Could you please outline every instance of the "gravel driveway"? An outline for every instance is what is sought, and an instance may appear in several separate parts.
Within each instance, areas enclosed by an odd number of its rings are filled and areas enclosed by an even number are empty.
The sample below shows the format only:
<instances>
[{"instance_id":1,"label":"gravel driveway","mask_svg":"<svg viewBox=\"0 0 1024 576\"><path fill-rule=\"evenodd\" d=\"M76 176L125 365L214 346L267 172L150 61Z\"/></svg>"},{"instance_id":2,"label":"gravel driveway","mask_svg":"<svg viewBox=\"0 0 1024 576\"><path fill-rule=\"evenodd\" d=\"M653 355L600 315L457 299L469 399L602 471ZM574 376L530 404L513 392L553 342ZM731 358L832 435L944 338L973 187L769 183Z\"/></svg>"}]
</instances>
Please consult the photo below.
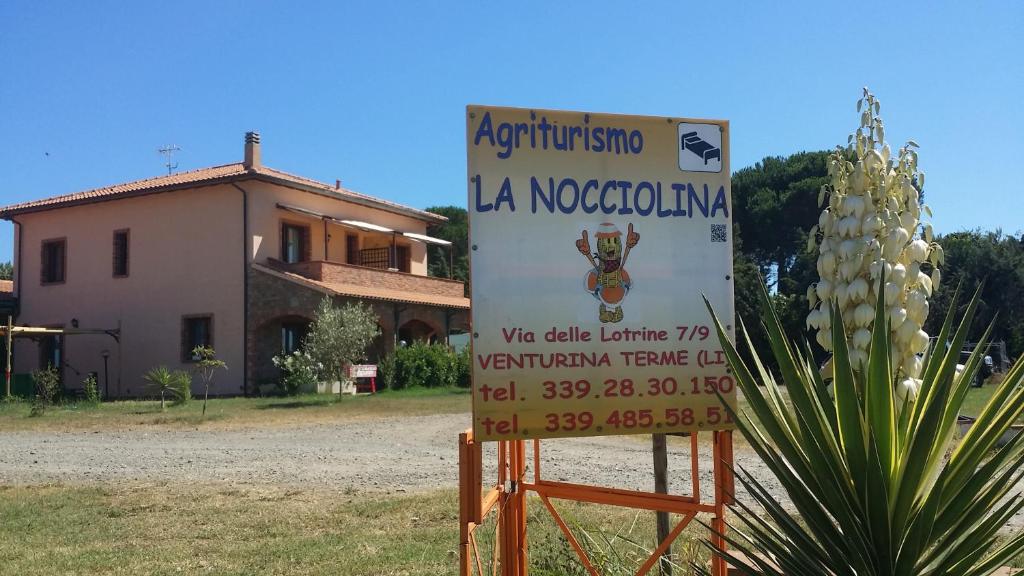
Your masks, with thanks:
<instances>
[{"instance_id":1,"label":"gravel driveway","mask_svg":"<svg viewBox=\"0 0 1024 576\"><path fill-rule=\"evenodd\" d=\"M279 428L230 430L164 430L144 429L110 432L0 432L0 484L157 482L332 487L341 490L384 492L408 492L457 487L457 437L470 423L469 413ZM653 488L650 436L630 437L600 437L544 441L541 468L546 479L646 490ZM690 493L689 441L670 437L668 449L671 493ZM783 503L787 498L758 457L741 443L735 450L735 463L756 474ZM706 501L713 491L709 443L701 446L701 488ZM494 453L485 451L485 479L494 477ZM1010 528L1024 527L1024 513L1018 513L1010 522ZM741 487L737 484L737 496L749 501Z\"/></svg>"},{"instance_id":2,"label":"gravel driveway","mask_svg":"<svg viewBox=\"0 0 1024 576\"><path fill-rule=\"evenodd\" d=\"M218 430L159 430L143 428L127 431L61 432L16 432L0 434L0 483L31 484L54 482L71 483L142 482L270 484L385 491L407 491L457 487L457 437L470 423L469 413L342 423L267 429ZM650 440L646 437L597 437L543 442L542 470L545 478L647 490L653 488ZM689 443L680 439L669 439L670 478L679 491L689 493ZM712 490L710 446L702 453L703 491ZM736 450L737 461L750 468L761 464L749 451ZM493 450L485 460L485 478L493 478Z\"/></svg>"}]
</instances>

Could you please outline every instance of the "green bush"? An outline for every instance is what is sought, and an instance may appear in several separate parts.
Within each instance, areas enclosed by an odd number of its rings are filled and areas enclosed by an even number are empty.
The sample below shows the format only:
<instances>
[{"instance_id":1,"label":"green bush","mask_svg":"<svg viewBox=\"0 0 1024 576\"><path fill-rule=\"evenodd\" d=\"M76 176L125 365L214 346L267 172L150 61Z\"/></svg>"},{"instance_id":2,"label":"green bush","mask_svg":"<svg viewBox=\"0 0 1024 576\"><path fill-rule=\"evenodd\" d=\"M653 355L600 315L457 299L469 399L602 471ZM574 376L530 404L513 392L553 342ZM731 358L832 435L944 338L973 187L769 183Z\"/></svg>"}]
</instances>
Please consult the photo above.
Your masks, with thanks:
<instances>
[{"instance_id":1,"label":"green bush","mask_svg":"<svg viewBox=\"0 0 1024 576\"><path fill-rule=\"evenodd\" d=\"M395 380L396 362L394 353L389 353L379 360L378 365L378 389L391 389L395 388Z\"/></svg>"},{"instance_id":2,"label":"green bush","mask_svg":"<svg viewBox=\"0 0 1024 576\"><path fill-rule=\"evenodd\" d=\"M285 395L294 396L303 390L314 389L317 382L317 373L319 366L309 354L298 350L290 354L283 354L273 357L272 361L282 372L278 385Z\"/></svg>"},{"instance_id":3,"label":"green bush","mask_svg":"<svg viewBox=\"0 0 1024 576\"><path fill-rule=\"evenodd\" d=\"M173 372L173 381L172 385L173 399L171 403L172 406L178 406L188 404L192 399L191 384L192 386L192 373L182 370L177 370Z\"/></svg>"},{"instance_id":4,"label":"green bush","mask_svg":"<svg viewBox=\"0 0 1024 576\"><path fill-rule=\"evenodd\" d=\"M409 346L396 349L393 355L384 359L378 369L382 380L388 388L397 389L416 387L449 387L469 385L468 371L469 353L457 353L445 344L433 344L415 343ZM382 375L380 371L386 366Z\"/></svg>"},{"instance_id":5,"label":"green bush","mask_svg":"<svg viewBox=\"0 0 1024 576\"><path fill-rule=\"evenodd\" d=\"M57 369L50 365L47 369L32 371L32 378L35 388L35 395L32 403L31 416L41 416L49 406L53 405L59 398L61 386L60 379L60 375Z\"/></svg>"},{"instance_id":6,"label":"green bush","mask_svg":"<svg viewBox=\"0 0 1024 576\"><path fill-rule=\"evenodd\" d=\"M83 382L84 403L90 405L98 405L100 402L100 398L96 376L93 374L89 374Z\"/></svg>"},{"instance_id":7,"label":"green bush","mask_svg":"<svg viewBox=\"0 0 1024 576\"><path fill-rule=\"evenodd\" d=\"M469 388L471 385L471 371L472 355L470 346L465 346L461 351L456 354L457 370L457 374L456 385L462 388Z\"/></svg>"},{"instance_id":8,"label":"green bush","mask_svg":"<svg viewBox=\"0 0 1024 576\"><path fill-rule=\"evenodd\" d=\"M153 385L160 395L161 409L165 409L165 401L168 394L173 398L172 405L182 405L191 400L191 388L192 376L189 372L180 370L172 371L161 365L150 370L144 375L144 379Z\"/></svg>"}]
</instances>

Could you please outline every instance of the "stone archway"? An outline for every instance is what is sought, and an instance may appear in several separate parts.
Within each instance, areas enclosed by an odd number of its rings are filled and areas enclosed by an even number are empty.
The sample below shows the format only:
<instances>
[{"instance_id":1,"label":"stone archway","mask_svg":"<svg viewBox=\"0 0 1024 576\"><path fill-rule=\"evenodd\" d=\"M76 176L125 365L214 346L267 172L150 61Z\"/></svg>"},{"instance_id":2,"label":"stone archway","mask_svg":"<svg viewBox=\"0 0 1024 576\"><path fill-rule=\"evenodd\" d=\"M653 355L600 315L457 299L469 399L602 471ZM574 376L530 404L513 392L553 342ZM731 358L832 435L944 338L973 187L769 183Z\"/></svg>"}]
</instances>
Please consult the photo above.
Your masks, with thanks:
<instances>
[{"instance_id":1,"label":"stone archway","mask_svg":"<svg viewBox=\"0 0 1024 576\"><path fill-rule=\"evenodd\" d=\"M389 338L388 334L382 324L378 323L379 334L370 343L366 350L366 359L369 364L379 364L382 359L386 356L389 351L389 345L388 347Z\"/></svg>"},{"instance_id":2,"label":"stone archway","mask_svg":"<svg viewBox=\"0 0 1024 576\"><path fill-rule=\"evenodd\" d=\"M432 343L443 337L439 330L422 320L418 319L411 319L400 326L398 332L398 340L407 344L411 344L415 342Z\"/></svg>"},{"instance_id":3,"label":"stone archway","mask_svg":"<svg viewBox=\"0 0 1024 576\"><path fill-rule=\"evenodd\" d=\"M298 349L312 320L304 316L293 314L288 314L275 317L267 320L257 327L254 332L255 340L255 354L254 371L251 375L257 385L264 386L276 382L280 375L279 369L274 365L272 360L274 356Z\"/></svg>"}]
</instances>

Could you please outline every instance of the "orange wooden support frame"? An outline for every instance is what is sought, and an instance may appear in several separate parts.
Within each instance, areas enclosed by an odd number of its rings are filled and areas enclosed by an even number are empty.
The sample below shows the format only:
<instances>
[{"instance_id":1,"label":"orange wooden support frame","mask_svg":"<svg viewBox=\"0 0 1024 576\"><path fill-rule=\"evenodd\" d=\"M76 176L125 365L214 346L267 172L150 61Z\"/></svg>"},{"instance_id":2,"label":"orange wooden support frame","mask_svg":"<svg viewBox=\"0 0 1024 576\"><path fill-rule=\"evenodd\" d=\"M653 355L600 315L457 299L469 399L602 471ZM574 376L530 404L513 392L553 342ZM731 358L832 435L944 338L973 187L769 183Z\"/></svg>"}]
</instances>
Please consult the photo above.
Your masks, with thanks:
<instances>
[{"instance_id":1,"label":"orange wooden support frame","mask_svg":"<svg viewBox=\"0 0 1024 576\"><path fill-rule=\"evenodd\" d=\"M528 561L527 548L526 496L528 491L534 491L561 530L591 576L601 576L576 538L552 504L550 499L558 499L618 506L679 514L682 518L637 571L637 576L644 576L656 565L661 556L698 513L712 514L712 542L721 548L725 548L725 513L734 491L732 434L730 430L690 434L691 455L691 495L672 495L544 480L541 475L540 440L534 440L532 481L527 481L525 441L500 441L497 446L498 466L496 483L484 490L482 476L482 449L470 429L459 436L460 526L460 576L486 576L474 532L492 510L497 510L496 550L491 559L492 576L527 576ZM699 456L700 439L709 433L712 441L714 500L706 503L701 499ZM727 576L727 565L717 556L712 559L712 576Z\"/></svg>"}]
</instances>

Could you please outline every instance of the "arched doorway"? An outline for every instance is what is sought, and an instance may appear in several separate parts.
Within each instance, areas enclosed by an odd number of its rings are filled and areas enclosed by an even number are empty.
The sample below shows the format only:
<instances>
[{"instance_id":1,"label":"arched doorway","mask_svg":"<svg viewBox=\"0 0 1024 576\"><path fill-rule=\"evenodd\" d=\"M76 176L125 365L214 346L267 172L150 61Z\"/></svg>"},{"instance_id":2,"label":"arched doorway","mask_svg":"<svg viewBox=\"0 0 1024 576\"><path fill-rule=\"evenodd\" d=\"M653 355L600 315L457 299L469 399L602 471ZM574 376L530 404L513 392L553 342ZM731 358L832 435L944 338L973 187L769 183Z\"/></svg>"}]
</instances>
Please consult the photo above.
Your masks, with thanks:
<instances>
[{"instance_id":1,"label":"arched doorway","mask_svg":"<svg viewBox=\"0 0 1024 576\"><path fill-rule=\"evenodd\" d=\"M403 343L407 345L411 344L415 342L430 343L434 342L439 336L438 331L426 322L416 319L412 319L401 325L398 332L399 346Z\"/></svg>"},{"instance_id":2,"label":"arched doorway","mask_svg":"<svg viewBox=\"0 0 1024 576\"><path fill-rule=\"evenodd\" d=\"M284 315L265 321L255 332L255 363L253 377L257 385L262 386L277 382L280 376L280 371L273 363L273 357L282 354L289 354L301 348L302 343L308 332L311 320L305 317L296 315Z\"/></svg>"},{"instance_id":3,"label":"arched doorway","mask_svg":"<svg viewBox=\"0 0 1024 576\"><path fill-rule=\"evenodd\" d=\"M369 364L378 364L388 352L387 344L388 340L383 326L378 323L378 328L379 334L375 337L367 348L366 353L366 359Z\"/></svg>"}]
</instances>

